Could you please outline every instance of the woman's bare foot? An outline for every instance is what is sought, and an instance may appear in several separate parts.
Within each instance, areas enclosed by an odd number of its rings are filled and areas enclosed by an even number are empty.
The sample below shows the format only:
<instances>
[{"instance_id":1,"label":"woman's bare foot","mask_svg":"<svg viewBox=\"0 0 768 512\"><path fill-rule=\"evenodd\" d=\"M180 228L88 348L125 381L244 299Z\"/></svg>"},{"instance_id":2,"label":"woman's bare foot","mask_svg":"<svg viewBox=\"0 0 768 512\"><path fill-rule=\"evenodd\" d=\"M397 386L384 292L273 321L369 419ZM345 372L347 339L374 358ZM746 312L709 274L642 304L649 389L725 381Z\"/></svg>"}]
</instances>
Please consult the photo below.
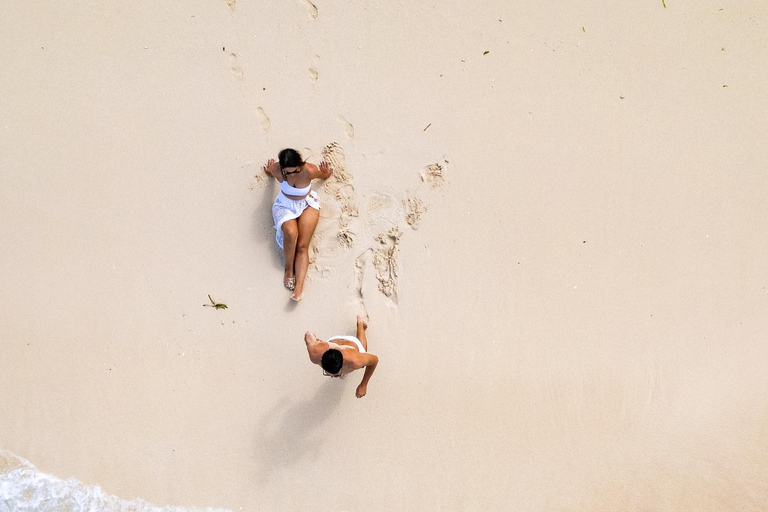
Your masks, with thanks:
<instances>
[{"instance_id":1,"label":"woman's bare foot","mask_svg":"<svg viewBox=\"0 0 768 512\"><path fill-rule=\"evenodd\" d=\"M298 302L302 300L304 296L303 287L303 281L302 283L296 282L296 284L293 290L293 294L291 295L291 299L296 302Z\"/></svg>"},{"instance_id":2,"label":"woman's bare foot","mask_svg":"<svg viewBox=\"0 0 768 512\"><path fill-rule=\"evenodd\" d=\"M295 286L295 276L291 276L285 275L284 278L284 285L287 289L291 290L294 290Z\"/></svg>"}]
</instances>

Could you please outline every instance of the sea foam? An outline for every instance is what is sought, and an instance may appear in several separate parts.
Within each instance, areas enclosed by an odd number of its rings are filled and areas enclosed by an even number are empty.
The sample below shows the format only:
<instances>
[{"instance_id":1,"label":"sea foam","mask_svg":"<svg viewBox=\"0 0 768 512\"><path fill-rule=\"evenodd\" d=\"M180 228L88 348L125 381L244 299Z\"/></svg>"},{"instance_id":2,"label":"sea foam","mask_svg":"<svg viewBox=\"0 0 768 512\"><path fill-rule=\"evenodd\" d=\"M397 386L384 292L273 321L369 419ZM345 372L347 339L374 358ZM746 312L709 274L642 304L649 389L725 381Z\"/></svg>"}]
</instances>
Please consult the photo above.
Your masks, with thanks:
<instances>
[{"instance_id":1,"label":"sea foam","mask_svg":"<svg viewBox=\"0 0 768 512\"><path fill-rule=\"evenodd\" d=\"M139 499L129 501L103 492L99 486L85 484L75 479L63 480L54 476L39 472L30 462L7 451L0 450L0 512L19 512L23 511L48 512L230 512L223 509L200 509L169 506L158 507Z\"/></svg>"}]
</instances>

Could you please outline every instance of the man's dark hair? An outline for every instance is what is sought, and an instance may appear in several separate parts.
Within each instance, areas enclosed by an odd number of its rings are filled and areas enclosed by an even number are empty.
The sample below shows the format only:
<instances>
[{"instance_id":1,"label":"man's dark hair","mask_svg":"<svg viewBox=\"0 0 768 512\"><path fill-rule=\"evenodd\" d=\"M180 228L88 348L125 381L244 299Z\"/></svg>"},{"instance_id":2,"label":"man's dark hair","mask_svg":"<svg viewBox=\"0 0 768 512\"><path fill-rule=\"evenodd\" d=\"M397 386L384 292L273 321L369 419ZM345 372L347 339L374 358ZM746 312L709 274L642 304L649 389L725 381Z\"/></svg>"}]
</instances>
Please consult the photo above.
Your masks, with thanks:
<instances>
[{"instance_id":1,"label":"man's dark hair","mask_svg":"<svg viewBox=\"0 0 768 512\"><path fill-rule=\"evenodd\" d=\"M302 158L300 153L293 149L287 148L279 152L279 164L281 169L295 167L300 167L305 163Z\"/></svg>"},{"instance_id":2,"label":"man's dark hair","mask_svg":"<svg viewBox=\"0 0 768 512\"><path fill-rule=\"evenodd\" d=\"M321 362L321 366L326 372L334 375L339 373L341 371L343 363L343 357L341 351L337 349L329 349L322 355Z\"/></svg>"}]
</instances>

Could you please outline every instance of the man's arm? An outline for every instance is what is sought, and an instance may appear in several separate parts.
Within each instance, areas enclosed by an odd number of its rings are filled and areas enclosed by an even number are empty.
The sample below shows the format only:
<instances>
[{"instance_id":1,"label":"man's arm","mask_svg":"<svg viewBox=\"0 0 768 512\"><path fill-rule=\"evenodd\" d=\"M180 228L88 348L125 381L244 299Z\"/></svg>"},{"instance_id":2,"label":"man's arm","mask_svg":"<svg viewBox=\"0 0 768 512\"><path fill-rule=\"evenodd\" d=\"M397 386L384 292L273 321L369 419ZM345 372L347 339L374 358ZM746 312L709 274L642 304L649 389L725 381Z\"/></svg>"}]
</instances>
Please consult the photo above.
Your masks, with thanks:
<instances>
[{"instance_id":1,"label":"man's arm","mask_svg":"<svg viewBox=\"0 0 768 512\"><path fill-rule=\"evenodd\" d=\"M378 357L372 354L361 354L362 362L365 367L365 372L363 378L356 391L356 396L360 398L366 395L367 389L367 385L378 364Z\"/></svg>"},{"instance_id":2,"label":"man's arm","mask_svg":"<svg viewBox=\"0 0 768 512\"><path fill-rule=\"evenodd\" d=\"M322 342L317 339L314 334L310 332L306 332L304 338L309 357L312 362L319 365L322 355Z\"/></svg>"}]
</instances>

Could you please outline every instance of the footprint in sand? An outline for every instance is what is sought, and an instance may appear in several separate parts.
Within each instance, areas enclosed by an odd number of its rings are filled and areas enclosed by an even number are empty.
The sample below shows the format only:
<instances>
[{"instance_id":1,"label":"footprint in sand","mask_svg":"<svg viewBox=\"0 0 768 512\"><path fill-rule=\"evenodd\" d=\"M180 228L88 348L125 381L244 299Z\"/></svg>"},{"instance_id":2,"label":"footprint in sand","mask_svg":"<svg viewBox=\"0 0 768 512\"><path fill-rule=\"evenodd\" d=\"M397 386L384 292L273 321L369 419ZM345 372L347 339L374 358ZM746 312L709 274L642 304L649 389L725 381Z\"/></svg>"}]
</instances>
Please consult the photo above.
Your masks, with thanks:
<instances>
[{"instance_id":1,"label":"footprint in sand","mask_svg":"<svg viewBox=\"0 0 768 512\"><path fill-rule=\"evenodd\" d=\"M318 225L310 247L310 260L315 270L319 271L324 275L328 273L325 265L329 258L334 258L340 249L347 249L353 246L357 239L354 227L355 222L359 215L354 187L352 183L352 176L347 168L345 156L340 146L334 142L325 146L322 151L322 159L328 162L333 169L333 173L323 184L321 189L322 193L323 206L320 211L321 221Z\"/></svg>"},{"instance_id":2,"label":"footprint in sand","mask_svg":"<svg viewBox=\"0 0 768 512\"><path fill-rule=\"evenodd\" d=\"M386 296L397 302L397 282L398 278L397 273L399 245L402 233L398 227L394 226L387 231L379 234L375 239L380 245L374 250L373 261L374 267L376 271L376 277L379 283L379 290Z\"/></svg>"},{"instance_id":3,"label":"footprint in sand","mask_svg":"<svg viewBox=\"0 0 768 512\"><path fill-rule=\"evenodd\" d=\"M302 0L308 11L309 16L315 21L318 17L318 10L315 4L309 0Z\"/></svg>"},{"instance_id":4,"label":"footprint in sand","mask_svg":"<svg viewBox=\"0 0 768 512\"><path fill-rule=\"evenodd\" d=\"M313 67L308 68L308 74L310 78L310 83L314 84L318 81L319 75L318 71Z\"/></svg>"},{"instance_id":5,"label":"footprint in sand","mask_svg":"<svg viewBox=\"0 0 768 512\"><path fill-rule=\"evenodd\" d=\"M340 227L339 231L337 234L337 239L342 246L346 248L349 248L353 246L355 242L355 234L345 226L346 227Z\"/></svg>"},{"instance_id":6,"label":"footprint in sand","mask_svg":"<svg viewBox=\"0 0 768 512\"><path fill-rule=\"evenodd\" d=\"M362 252L355 260L355 269L357 298L361 303L362 308L365 309L363 288L366 269L372 256L372 263L375 270L375 276L378 282L378 290L397 304L397 272L399 245L402 234L398 227L394 226L387 231L381 233L374 239L379 245L375 248L369 248Z\"/></svg>"},{"instance_id":7,"label":"footprint in sand","mask_svg":"<svg viewBox=\"0 0 768 512\"><path fill-rule=\"evenodd\" d=\"M363 299L364 295L363 291L364 277L368 260L373 252L373 249L368 248L355 259L355 270L357 298L361 300Z\"/></svg>"},{"instance_id":8,"label":"footprint in sand","mask_svg":"<svg viewBox=\"0 0 768 512\"><path fill-rule=\"evenodd\" d=\"M356 298L364 311L363 289L370 293L377 291L392 301L390 305L397 303L399 245L406 225L417 230L428 207L417 193L420 186L404 192L404 197L373 193L360 196L353 185L353 177L347 165L343 149L333 141L322 150L322 158L332 166L334 173L322 184L323 207L320 212L321 219L310 248L310 257L314 272L319 272L323 276L339 272L338 264L342 261L349 261L351 255L358 254L352 261L356 278ZM445 181L442 163L430 165L421 171L421 179L432 188L440 187ZM356 250L352 254L347 249Z\"/></svg>"},{"instance_id":9,"label":"footprint in sand","mask_svg":"<svg viewBox=\"0 0 768 512\"><path fill-rule=\"evenodd\" d=\"M357 217L359 214L356 204L355 197L355 189L351 184L346 183L344 184L339 184L339 186L334 188L334 196L340 205L342 220L348 220L349 217Z\"/></svg>"},{"instance_id":10,"label":"footprint in sand","mask_svg":"<svg viewBox=\"0 0 768 512\"><path fill-rule=\"evenodd\" d=\"M387 226L396 225L402 219L401 202L393 196L389 195L373 194L367 198L365 209L365 221L367 226L377 226L381 229L382 223Z\"/></svg>"},{"instance_id":11,"label":"footprint in sand","mask_svg":"<svg viewBox=\"0 0 768 512\"><path fill-rule=\"evenodd\" d=\"M340 114L337 119L344 129L347 136L351 139L355 139L355 130L353 125L342 116Z\"/></svg>"},{"instance_id":12,"label":"footprint in sand","mask_svg":"<svg viewBox=\"0 0 768 512\"><path fill-rule=\"evenodd\" d=\"M311 84L314 85L316 84L319 78L319 71L318 71L320 60L320 55L315 54L312 59L309 67L307 71Z\"/></svg>"},{"instance_id":13,"label":"footprint in sand","mask_svg":"<svg viewBox=\"0 0 768 512\"><path fill-rule=\"evenodd\" d=\"M326 183L332 183L337 181L344 184L348 183L352 180L352 176L347 168L345 155L341 147L335 142L331 142L323 148L322 155L323 159L331 164L333 170L333 174Z\"/></svg>"},{"instance_id":14,"label":"footprint in sand","mask_svg":"<svg viewBox=\"0 0 768 512\"><path fill-rule=\"evenodd\" d=\"M336 143L330 143L323 150L323 159L329 163L333 169L333 174L325 182L323 189L336 200L341 211L341 221L348 221L350 217L357 217L359 213L356 203L355 195L355 189L351 183L352 176L347 169L344 153Z\"/></svg>"},{"instance_id":15,"label":"footprint in sand","mask_svg":"<svg viewBox=\"0 0 768 512\"><path fill-rule=\"evenodd\" d=\"M322 151L323 159L329 163L333 169L333 174L326 181L323 186L324 192L333 199L338 206L339 212L337 238L343 246L348 247L354 243L355 235L349 226L352 219L358 217L359 211L356 202L356 195L354 187L351 183L353 177L347 169L345 156L342 149L336 142L327 145Z\"/></svg>"},{"instance_id":16,"label":"footprint in sand","mask_svg":"<svg viewBox=\"0 0 768 512\"><path fill-rule=\"evenodd\" d=\"M423 201L419 197L413 196L411 192L407 192L406 197L403 201L403 205L405 209L405 219L408 225L415 230L418 229L423 214L427 211L428 207L424 205Z\"/></svg>"},{"instance_id":17,"label":"footprint in sand","mask_svg":"<svg viewBox=\"0 0 768 512\"><path fill-rule=\"evenodd\" d=\"M421 180L432 188L442 187L445 181L444 174L444 167L439 163L435 163L424 168L421 173Z\"/></svg>"},{"instance_id":18,"label":"footprint in sand","mask_svg":"<svg viewBox=\"0 0 768 512\"><path fill-rule=\"evenodd\" d=\"M253 176L254 180L248 187L249 191L253 191L257 188L263 188L267 183L267 175L265 171L266 165L264 165L259 167L255 174ZM256 168L256 166L253 161L249 161L245 164L240 166L240 169L248 169L252 170Z\"/></svg>"},{"instance_id":19,"label":"footprint in sand","mask_svg":"<svg viewBox=\"0 0 768 512\"><path fill-rule=\"evenodd\" d=\"M269 118L264 111L262 107L257 107L257 114L261 128L264 133L268 132L271 127L271 122Z\"/></svg>"},{"instance_id":20,"label":"footprint in sand","mask_svg":"<svg viewBox=\"0 0 768 512\"><path fill-rule=\"evenodd\" d=\"M254 182L249 186L249 190L252 191L256 188L263 188L267 183L267 179L266 174L262 171L255 173L254 176Z\"/></svg>"},{"instance_id":21,"label":"footprint in sand","mask_svg":"<svg viewBox=\"0 0 768 512\"><path fill-rule=\"evenodd\" d=\"M244 77L242 68L238 65L237 58L236 54L232 53L229 56L231 69L233 74L238 81L242 81Z\"/></svg>"}]
</instances>

